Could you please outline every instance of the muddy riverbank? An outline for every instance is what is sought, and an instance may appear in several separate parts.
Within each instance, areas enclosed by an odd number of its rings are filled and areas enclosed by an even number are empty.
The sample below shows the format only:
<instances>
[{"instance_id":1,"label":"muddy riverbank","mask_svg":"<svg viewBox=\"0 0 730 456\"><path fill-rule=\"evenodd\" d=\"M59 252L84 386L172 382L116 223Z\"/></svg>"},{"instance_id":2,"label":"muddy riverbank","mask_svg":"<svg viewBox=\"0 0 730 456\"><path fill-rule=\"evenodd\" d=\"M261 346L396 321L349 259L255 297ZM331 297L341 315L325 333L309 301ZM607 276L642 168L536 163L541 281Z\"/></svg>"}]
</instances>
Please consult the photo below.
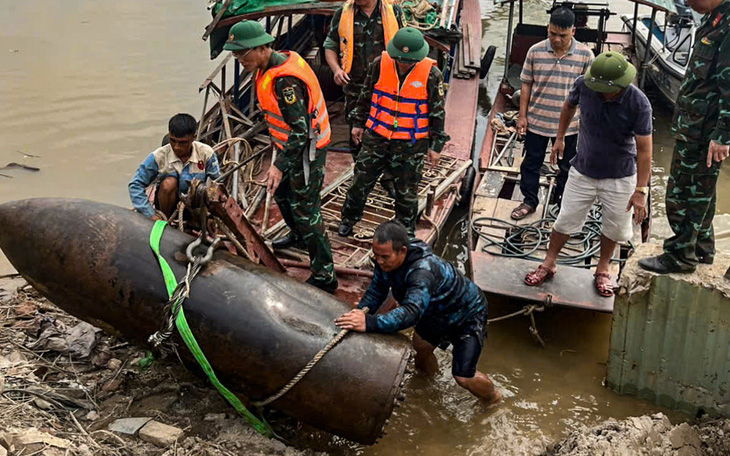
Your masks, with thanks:
<instances>
[{"instance_id":1,"label":"muddy riverbank","mask_svg":"<svg viewBox=\"0 0 730 456\"><path fill-rule=\"evenodd\" d=\"M393 418L387 434L376 446L363 447L304 430L280 417L271 417L278 430L301 443L289 448L254 435L203 380L184 369L173 359L161 360L144 369L137 365L146 353L113 336L102 336L97 346L111 358L80 358L39 346L27 348L39 338L37 323L50 318L72 329L79 323L27 290L12 303L0 302L0 356L9 361L1 367L6 390L46 387L70 388L75 400L95 401L99 408L74 416L79 428L63 403L49 407L27 391L0 396L0 426L3 431L36 429L72 443L79 454L299 454L317 451L347 455L485 455L538 454L565 437L590 434L582 426L601 426L605 420L664 413L675 426L691 418L634 398L616 395L603 386L611 320L610 315L560 309L536 316L539 332L548 345L543 350L533 342L523 318L493 324L478 368L494 376L506 400L497 408L485 409L455 383L449 374L450 352L438 352L442 373L434 378L414 377L408 381L408 399ZM196 89L218 62L209 62L207 46L199 37L209 18L201 3L128 1L115 3L74 0L8 2L0 19L0 101L12 108L0 111L0 167L13 161L40 168L39 173L17 168L4 172L12 177L0 177L0 202L39 196L81 197L129 207L127 184L138 164L159 142L170 114L182 111L199 116L202 98ZM134 436L117 435L106 428L113 418L147 417L185 431L177 449L159 448ZM655 222L663 219L663 191L673 143L668 134L670 117L667 108L657 104L653 188ZM479 105L485 110L500 78L507 7L495 7L493 0L483 0L484 47L495 44L499 51ZM534 23L544 23L548 0L525 0L525 17ZM730 212L730 167L724 167L717 213ZM520 303L490 302L490 317L508 313ZM610 0L623 14L633 9L627 0ZM464 255L464 245L452 244L453 258ZM13 271L0 255L0 274Z\"/></svg>"},{"instance_id":2,"label":"muddy riverbank","mask_svg":"<svg viewBox=\"0 0 730 456\"><path fill-rule=\"evenodd\" d=\"M0 393L0 455L41 454L47 456L76 455L80 456L101 455L227 456L241 454L254 455L310 456L322 454L354 455L363 454L363 449L274 413L265 416L287 444L259 435L246 425L191 365L187 370L174 356L149 362L149 352L128 344L120 337L103 332L67 314L39 296L20 279L3 279L0 284ZM580 427L558 442L521 435L503 404L489 417L489 425L498 433L489 436L490 446L468 448L456 446L440 454L581 456L596 455L730 455L730 420L701 419L695 424L682 423L675 425L662 413L618 420L611 419L591 427ZM169 438L146 430L149 422L170 426L174 437ZM424 380L413 376L406 385L407 394L418 396ZM433 454L430 447L420 454ZM386 431L399 433L397 426Z\"/></svg>"}]
</instances>

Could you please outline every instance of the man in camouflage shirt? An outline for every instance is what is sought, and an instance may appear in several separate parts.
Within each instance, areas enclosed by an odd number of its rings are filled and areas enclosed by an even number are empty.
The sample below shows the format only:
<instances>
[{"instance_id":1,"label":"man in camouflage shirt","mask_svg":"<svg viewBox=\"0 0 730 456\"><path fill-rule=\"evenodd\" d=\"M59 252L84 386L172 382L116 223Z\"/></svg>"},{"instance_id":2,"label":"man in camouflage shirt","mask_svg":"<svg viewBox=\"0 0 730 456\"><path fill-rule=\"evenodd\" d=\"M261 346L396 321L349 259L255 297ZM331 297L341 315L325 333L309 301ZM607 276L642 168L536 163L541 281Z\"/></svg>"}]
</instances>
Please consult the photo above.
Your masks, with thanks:
<instances>
[{"instance_id":1,"label":"man in camouflage shirt","mask_svg":"<svg viewBox=\"0 0 730 456\"><path fill-rule=\"evenodd\" d=\"M290 230L290 234L273 242L274 249L298 245L309 251L311 276L306 282L331 293L337 288L331 249L320 212L320 192L324 179L326 147L317 147L314 159L305 161L309 169L305 169L304 160L310 149L310 132L310 118L316 115L309 112L309 93L304 70L299 70L303 77L285 76L275 77L273 94L281 114L281 118L288 128L286 143L267 173L267 191L272 192L283 218ZM233 26L224 50L231 50L236 58L246 71L256 75L257 93L260 105L263 91L261 84L266 72L287 62L287 55L273 50L269 46L273 39L257 21L243 21ZM307 68L317 85L316 90L324 103L321 91L311 69ZM272 125L268 127L273 141ZM292 52L290 58L299 57Z\"/></svg>"},{"instance_id":2,"label":"man in camouflage shirt","mask_svg":"<svg viewBox=\"0 0 730 456\"><path fill-rule=\"evenodd\" d=\"M487 316L487 300L483 293L474 283L464 276L450 263L434 254L424 241L417 239L410 239L404 227L398 221L390 221L382 224L377 228L373 237L372 248L376 263L372 281L356 308L334 320L340 328L361 332L393 333L414 326L413 345L416 352L415 366L429 374L435 374L439 368L434 352L436 348L446 349L449 345L453 345L452 373L457 383L488 404L500 401L500 395L487 375L477 370L477 363L481 353L486 332ZM376 314L378 310L391 294L399 304L397 308L386 313Z\"/></svg>"},{"instance_id":3,"label":"man in camouflage shirt","mask_svg":"<svg viewBox=\"0 0 730 456\"><path fill-rule=\"evenodd\" d=\"M421 179L423 164L426 157L433 166L437 164L445 144L450 138L445 132L444 86L442 74L435 65L430 66L425 83L427 118L426 136L415 139L392 139L396 132L409 121L408 113L399 118L398 113L405 113L405 109L395 110L376 108L371 111L375 86L381 79L381 62L384 57L379 57L370 65L363 89L351 117L353 121L352 139L357 143L362 142L362 149L355 165L355 173L342 208L342 219L338 231L339 236L349 236L353 231L353 226L361 219L368 195L383 171L388 169L394 178L395 192L395 216L406 228L410 235L414 236L418 212L418 184ZM410 72L425 59L429 48L421 33L415 29L407 27L399 30L388 46L387 55L396 62L398 92L406 90L408 85L422 88L423 82L409 79ZM372 116L373 112L390 112L395 118L395 125L385 126ZM406 98L380 95L380 99L386 98L396 103L406 104ZM376 122L366 129L366 123Z\"/></svg>"},{"instance_id":4,"label":"man in camouflage shirt","mask_svg":"<svg viewBox=\"0 0 730 456\"><path fill-rule=\"evenodd\" d=\"M728 157L730 146L730 0L689 0L688 5L698 12L706 15L696 34L692 55L679 93L674 115L672 132L676 142L666 193L666 207L667 217L674 235L664 241L664 254L640 260L639 264L642 268L659 273L682 272L693 272L698 263L712 264L715 254L714 235L712 223L716 205L716 185L722 161Z\"/></svg>"},{"instance_id":5,"label":"man in camouflage shirt","mask_svg":"<svg viewBox=\"0 0 730 456\"><path fill-rule=\"evenodd\" d=\"M344 5L335 12L332 19L328 35L324 43L326 61L333 72L335 83L343 87L345 99L345 113L351 113L363 88L369 64L385 50L386 42L384 28L383 5L383 0L349 0L349 7L354 9L354 13L352 29L352 42L343 44L352 46L353 52L349 72L342 68L347 66L341 59L341 42L346 37L341 37L339 31L343 14ZM355 144L350 137L350 151L355 159L358 154L361 144ZM399 28L400 24L401 10L397 5L393 5L392 9ZM352 121L348 118L348 123L352 129Z\"/></svg>"}]
</instances>

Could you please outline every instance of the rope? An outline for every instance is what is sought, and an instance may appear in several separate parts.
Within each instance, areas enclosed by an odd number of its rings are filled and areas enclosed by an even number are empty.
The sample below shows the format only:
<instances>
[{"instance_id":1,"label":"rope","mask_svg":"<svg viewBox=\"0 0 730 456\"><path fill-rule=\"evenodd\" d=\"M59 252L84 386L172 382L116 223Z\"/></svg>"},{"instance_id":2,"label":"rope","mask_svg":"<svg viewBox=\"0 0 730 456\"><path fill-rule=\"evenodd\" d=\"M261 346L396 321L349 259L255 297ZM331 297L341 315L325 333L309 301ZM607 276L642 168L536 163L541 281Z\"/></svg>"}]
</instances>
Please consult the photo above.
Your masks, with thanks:
<instances>
[{"instance_id":1,"label":"rope","mask_svg":"<svg viewBox=\"0 0 730 456\"><path fill-rule=\"evenodd\" d=\"M528 330L535 340L544 348L545 344L539 333L536 325L536 321L534 316L534 312L541 312L552 305L550 298L545 303L538 305L532 304L524 306L521 310L502 316L487 320L487 324L489 324L505 320L522 315L530 317L530 323Z\"/></svg>"},{"instance_id":2,"label":"rope","mask_svg":"<svg viewBox=\"0 0 730 456\"><path fill-rule=\"evenodd\" d=\"M249 411L245 407L238 398L220 382L192 333L187 322L182 304L188 298L190 290L190 284L200 270L209 261L217 242L212 243L205 256L201 256L192 254L191 247L200 242L200 237L188 247L188 260L193 255L193 261L189 261L185 277L177 283L174 274L169 265L159 251L159 245L165 227L168 223L158 220L154 225L150 235L150 246L160 265L167 291L170 298L166 310L169 314L163 329L150 336L150 342L158 346L171 337L173 321L189 350L216 389L243 418L259 433L268 437L279 438L268 423L264 420L258 418ZM168 308L172 302L172 307Z\"/></svg>"},{"instance_id":3,"label":"rope","mask_svg":"<svg viewBox=\"0 0 730 456\"><path fill-rule=\"evenodd\" d=\"M403 0L400 4L402 15L402 21L405 26L409 26L424 31L430 30L434 28L438 25L438 17L433 6L426 0Z\"/></svg>"},{"instance_id":4,"label":"rope","mask_svg":"<svg viewBox=\"0 0 730 456\"><path fill-rule=\"evenodd\" d=\"M489 324L509 319L515 317L523 315L529 315L535 310L536 306L534 305L527 305L520 310L513 313L487 320L488 325Z\"/></svg>"},{"instance_id":5,"label":"rope","mask_svg":"<svg viewBox=\"0 0 730 456\"><path fill-rule=\"evenodd\" d=\"M244 138L238 137L226 139L213 146L213 150L219 155L219 160L221 168L221 176L224 177L226 189L231 193L232 187L232 175L225 176L230 170L251 158L256 158L240 168L239 173L239 188L237 197L245 198L248 201L252 199L252 194L258 189L255 183L254 176L260 171L263 155L257 157L249 141ZM237 143L241 144L238 161L229 156L234 149L233 146ZM225 152L219 152L225 147Z\"/></svg>"},{"instance_id":6,"label":"rope","mask_svg":"<svg viewBox=\"0 0 730 456\"><path fill-rule=\"evenodd\" d=\"M262 407L270 404L284 395L296 385L321 359L335 346L345 337L350 330L348 329L343 329L323 348L311 359L303 369L278 392L271 396L261 401L251 403L258 407ZM361 309L367 315L369 308L365 307Z\"/></svg>"}]
</instances>

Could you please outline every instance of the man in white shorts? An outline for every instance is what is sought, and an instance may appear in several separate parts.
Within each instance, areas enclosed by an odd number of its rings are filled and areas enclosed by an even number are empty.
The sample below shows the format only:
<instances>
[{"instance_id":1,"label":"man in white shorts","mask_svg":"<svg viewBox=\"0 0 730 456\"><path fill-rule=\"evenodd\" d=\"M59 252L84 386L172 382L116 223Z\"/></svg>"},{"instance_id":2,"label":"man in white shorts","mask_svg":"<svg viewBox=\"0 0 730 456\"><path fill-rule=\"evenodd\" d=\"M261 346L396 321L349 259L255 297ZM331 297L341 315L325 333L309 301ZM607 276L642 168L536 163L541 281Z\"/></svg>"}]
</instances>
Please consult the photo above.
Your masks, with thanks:
<instances>
[{"instance_id":1,"label":"man in white shorts","mask_svg":"<svg viewBox=\"0 0 730 456\"><path fill-rule=\"evenodd\" d=\"M616 243L628 241L632 235L632 223L640 223L646 216L646 201L651 170L652 148L652 107L646 96L636 87L631 84L636 74L636 68L618 52L604 52L596 58L584 76L577 78L562 108L558 132L551 153L552 163L563 155L565 134L578 106L581 113L577 152L571 163L571 168L564 193L561 210L551 232L549 248L543 263L525 277L525 283L530 286L539 286L555 274L558 254L573 233L580 232L585 222L586 216L597 198L602 205L602 226L600 256L594 277L595 290L603 297L613 296L613 288L608 270Z\"/></svg>"}]
</instances>

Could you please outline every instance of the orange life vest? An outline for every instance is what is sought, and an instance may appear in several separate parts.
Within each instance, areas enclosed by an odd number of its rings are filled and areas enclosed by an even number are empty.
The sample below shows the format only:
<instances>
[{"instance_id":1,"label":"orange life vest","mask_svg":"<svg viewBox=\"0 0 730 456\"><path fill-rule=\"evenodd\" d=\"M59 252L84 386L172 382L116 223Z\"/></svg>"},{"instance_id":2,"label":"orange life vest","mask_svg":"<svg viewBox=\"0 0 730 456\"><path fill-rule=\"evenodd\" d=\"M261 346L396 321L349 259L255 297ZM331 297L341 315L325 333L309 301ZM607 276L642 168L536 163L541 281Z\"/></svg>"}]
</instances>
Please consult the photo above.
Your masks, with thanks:
<instances>
[{"instance_id":1,"label":"orange life vest","mask_svg":"<svg viewBox=\"0 0 730 456\"><path fill-rule=\"evenodd\" d=\"M383 52L381 57L379 78L373 89L369 116L365 126L376 133L389 139L408 140L414 142L418 139L425 138L429 136L428 102L427 81L431 66L436 64L434 60L425 58L419 62L410 71L402 85L400 84L395 61L388 56L387 52Z\"/></svg>"},{"instance_id":2,"label":"orange life vest","mask_svg":"<svg viewBox=\"0 0 730 456\"><path fill-rule=\"evenodd\" d=\"M347 0L343 6L338 28L338 32L340 40L340 63L343 70L349 74L351 70L354 53L354 14L355 16L354 0ZM399 25L393 9L392 0L380 0L380 13L383 29L385 46L399 29Z\"/></svg>"},{"instance_id":3,"label":"orange life vest","mask_svg":"<svg viewBox=\"0 0 730 456\"><path fill-rule=\"evenodd\" d=\"M275 146L281 150L285 148L291 129L285 121L280 110L275 93L275 78L291 76L300 80L306 85L308 94L308 111L310 118L310 139L316 142L316 148L321 149L330 143L331 130L325 102L317 77L311 68L300 55L292 51L279 51L287 56L286 62L268 69L264 74L259 70L256 75L256 93L259 104L264 113L270 135Z\"/></svg>"}]
</instances>

